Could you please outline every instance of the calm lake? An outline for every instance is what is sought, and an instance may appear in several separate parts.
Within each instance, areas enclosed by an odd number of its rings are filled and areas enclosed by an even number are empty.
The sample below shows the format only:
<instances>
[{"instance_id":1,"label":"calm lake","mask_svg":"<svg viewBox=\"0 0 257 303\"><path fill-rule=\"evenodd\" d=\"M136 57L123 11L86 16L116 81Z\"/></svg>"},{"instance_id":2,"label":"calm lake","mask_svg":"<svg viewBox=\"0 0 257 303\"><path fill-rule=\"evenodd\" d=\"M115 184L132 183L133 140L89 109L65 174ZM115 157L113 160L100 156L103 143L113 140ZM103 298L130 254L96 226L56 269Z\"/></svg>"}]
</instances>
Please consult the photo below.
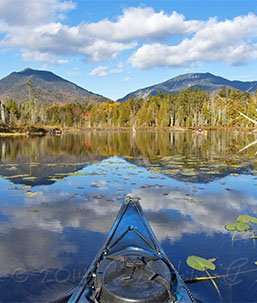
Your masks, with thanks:
<instances>
[{"instance_id":1,"label":"calm lake","mask_svg":"<svg viewBox=\"0 0 257 303\"><path fill-rule=\"evenodd\" d=\"M257 145L251 145L257 138L257 134L242 132L212 131L205 135L199 135L193 132L160 133L146 132L135 133L129 132L116 133L94 132L62 135L58 137L0 138L0 302L22 302L45 303L78 283L101 246L116 216L125 195L131 193L140 196L142 207L154 232L168 256L185 280L197 277L206 277L207 273L191 268L186 262L188 256L197 256L212 260L216 266L216 270L207 270L211 276L225 275L216 280L218 291L210 280L188 285L192 293L203 302L257 302L257 244L257 223L246 223L253 228L249 231L226 230L225 225L235 222L238 215L248 215L257 217Z\"/></svg>"}]
</instances>

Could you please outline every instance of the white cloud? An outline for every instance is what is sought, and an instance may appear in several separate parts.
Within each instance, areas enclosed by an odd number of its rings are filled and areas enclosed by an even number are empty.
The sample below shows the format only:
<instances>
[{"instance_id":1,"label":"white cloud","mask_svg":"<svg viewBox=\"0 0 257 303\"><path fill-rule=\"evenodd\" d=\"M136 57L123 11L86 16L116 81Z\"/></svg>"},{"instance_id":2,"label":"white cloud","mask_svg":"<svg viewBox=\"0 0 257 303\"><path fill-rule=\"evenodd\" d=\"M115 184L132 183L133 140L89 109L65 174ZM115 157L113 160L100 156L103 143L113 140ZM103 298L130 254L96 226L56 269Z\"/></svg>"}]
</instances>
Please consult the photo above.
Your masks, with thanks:
<instances>
[{"instance_id":1,"label":"white cloud","mask_svg":"<svg viewBox=\"0 0 257 303\"><path fill-rule=\"evenodd\" d=\"M90 44L85 46L85 47L80 48L80 53L84 54L87 57L92 61L95 62L104 61L102 60L112 59L116 58L117 54L124 50L130 49L135 47L136 43L120 43L108 41L101 40L97 40Z\"/></svg>"},{"instance_id":2,"label":"white cloud","mask_svg":"<svg viewBox=\"0 0 257 303\"><path fill-rule=\"evenodd\" d=\"M122 73L123 71L124 63L122 62L118 62L116 68L112 68L114 69L110 70L110 73L113 73L111 74L116 73Z\"/></svg>"},{"instance_id":3,"label":"white cloud","mask_svg":"<svg viewBox=\"0 0 257 303\"><path fill-rule=\"evenodd\" d=\"M67 12L77 7L74 2L61 0L13 0L11 6L8 0L0 0L0 31L4 36L0 42L0 48L7 49L13 48L20 49L24 60L58 64L70 56L83 56L88 62L103 62L107 60L114 60L121 53L128 50L135 50L129 60L132 66L142 69L146 69L158 66L165 67L188 67L200 62L210 62L221 61L231 65L241 64L257 58L257 16L253 14L237 17L231 20L220 21L213 17L207 21L195 20L186 20L184 16L176 12L169 13L162 11L156 11L150 7L131 7L125 10L113 21L106 19L91 23L84 22L71 27L63 24L62 20ZM122 67L114 68L110 73L122 72ZM176 35L176 40L171 39Z\"/></svg>"},{"instance_id":4,"label":"white cloud","mask_svg":"<svg viewBox=\"0 0 257 303\"><path fill-rule=\"evenodd\" d=\"M0 0L0 19L4 20L8 24L11 26L23 26L29 25L36 26L34 25L45 23L53 20L59 12L65 12L73 9L77 6L72 1L52 0L42 0L38 1L32 0L11 0L11 4L9 0Z\"/></svg>"},{"instance_id":5,"label":"white cloud","mask_svg":"<svg viewBox=\"0 0 257 303\"><path fill-rule=\"evenodd\" d=\"M145 8L139 8L132 7L124 10L123 15L119 16L117 22L112 22L106 19L99 22L85 25L87 31L91 34L102 38L109 37L116 41L127 41L139 38L159 40L175 35L194 32L203 23L195 20L189 21L185 21L183 15L173 12L169 15L162 11L156 13L153 8L149 7Z\"/></svg>"},{"instance_id":6,"label":"white cloud","mask_svg":"<svg viewBox=\"0 0 257 303\"><path fill-rule=\"evenodd\" d=\"M189 234L204 232L209 235L219 232L222 233L229 233L225 228L226 224L233 222L238 215L243 213L246 208L254 212L256 207L256 199L238 192L212 195L208 194L194 197L199 202L195 203L190 202L190 197L185 197L185 193L183 190L165 189L165 192L169 194L162 197L162 192L150 189L137 189L132 193L135 195L141 197L141 205L146 212L151 212L147 216L154 231L158 239L163 240L168 238L172 241L179 239L186 233ZM176 211L176 219L169 220L163 219L162 214L166 217L167 210ZM191 220L187 221L183 219L189 215ZM177 216L177 214L181 215L180 220ZM158 211L158 216L153 215ZM226 201L226 203L220 203L220 201ZM246 204L241 204L243 200Z\"/></svg>"},{"instance_id":7,"label":"white cloud","mask_svg":"<svg viewBox=\"0 0 257 303\"><path fill-rule=\"evenodd\" d=\"M256 27L257 29L257 16L250 14L249 15L235 18L234 20L227 20L223 22L219 22L215 19L211 19L190 39L186 37L180 44L171 46L158 43L149 44L145 44L141 47L131 56L130 61L132 65L144 69L157 66L162 66L175 67L186 66L198 61L214 62L215 61L222 61L232 65L240 64L257 58L257 44L255 40L257 36Z\"/></svg>"},{"instance_id":8,"label":"white cloud","mask_svg":"<svg viewBox=\"0 0 257 303\"><path fill-rule=\"evenodd\" d=\"M24 61L31 61L42 62L42 63L46 62L50 64L53 64L57 62L57 60L56 56L49 53L44 53L37 51L32 51L26 50L24 49L22 53L22 58L23 56Z\"/></svg>"},{"instance_id":9,"label":"white cloud","mask_svg":"<svg viewBox=\"0 0 257 303\"><path fill-rule=\"evenodd\" d=\"M89 73L89 75L94 76L105 76L109 73L106 70L109 68L106 66L99 66L93 70Z\"/></svg>"},{"instance_id":10,"label":"white cloud","mask_svg":"<svg viewBox=\"0 0 257 303\"><path fill-rule=\"evenodd\" d=\"M131 79L131 77L126 77L125 79L124 77L124 82L130 81Z\"/></svg>"},{"instance_id":11,"label":"white cloud","mask_svg":"<svg viewBox=\"0 0 257 303\"><path fill-rule=\"evenodd\" d=\"M59 23L50 23L34 27L25 28L21 27L9 27L8 32L5 37L0 43L0 47L8 48L13 47L21 49L23 57L28 60L52 63L57 60L58 56L64 56L83 55L88 61L95 62L103 61L109 59L114 59L120 52L136 47L136 42L122 43L105 40L100 40L99 38L90 36L85 32L83 27L79 26L75 27L67 27L58 22Z\"/></svg>"},{"instance_id":12,"label":"white cloud","mask_svg":"<svg viewBox=\"0 0 257 303\"><path fill-rule=\"evenodd\" d=\"M75 76L82 75L82 73L78 68L74 68L66 73L70 76Z\"/></svg>"},{"instance_id":13,"label":"white cloud","mask_svg":"<svg viewBox=\"0 0 257 303\"><path fill-rule=\"evenodd\" d=\"M64 264L70 260L66 258L60 261L59 254L65 252L75 252L77 249L76 244L63 241L62 245L56 245L56 241L60 240L60 234L66 226L105 233L111 228L113 216L118 213L119 204L115 203L106 207L106 202L100 201L96 202L93 198L85 204L85 201L74 201L70 199L64 200L64 195L68 197L68 193L60 192L50 192L47 190L36 197L27 197L24 207L19 209L9 208L3 208L2 210L5 216L8 217L8 221L4 221L0 226L1 237L0 240L0 254L3 261L0 270L0 276L11 274L18 268L24 267L28 270L46 268L63 268ZM30 211L34 209L40 210L37 214ZM15 241L17 249L11 249ZM20 256L21 252L23 257L21 263ZM79 211L79 209L86 209L86 211ZM47 202L47 207L43 205ZM56 200L57 195L60 199Z\"/></svg>"},{"instance_id":14,"label":"white cloud","mask_svg":"<svg viewBox=\"0 0 257 303\"><path fill-rule=\"evenodd\" d=\"M118 63L117 65L118 66L114 68L109 70L109 67L107 66L99 66L91 71L89 74L89 75L94 76L105 76L109 74L113 74L122 73L123 71L122 66L123 68L123 64Z\"/></svg>"},{"instance_id":15,"label":"white cloud","mask_svg":"<svg viewBox=\"0 0 257 303\"><path fill-rule=\"evenodd\" d=\"M57 62L59 64L66 64L70 61L63 59L58 59Z\"/></svg>"},{"instance_id":16,"label":"white cloud","mask_svg":"<svg viewBox=\"0 0 257 303\"><path fill-rule=\"evenodd\" d=\"M156 235L159 240L169 239L173 241L179 240L184 234L194 234L203 232L210 236L216 233L230 233L225 229L225 225L234 222L237 216L248 209L252 212L256 212L256 200L253 196L244 194L239 192L225 192L218 194L201 193L190 196L185 196L189 189L176 189L167 187L164 189L156 189L150 188L144 189L138 188L133 191L134 195L141 197L141 205ZM61 192L52 192L44 191L42 194L35 197L27 197L24 207L20 209L8 208L3 208L2 212L9 220L0 225L0 231L2 235L9 234L13 230L28 230L32 231L57 233L62 232L65 227L73 227L96 232L107 233L112 224L113 219L118 212L120 206L119 202L106 205L106 201L99 199L99 200L88 197L88 201L80 200L66 199L69 193ZM192 198L196 199L196 204L189 201ZM30 211L34 209L39 210L38 214ZM47 207L43 206L45 202L49 203ZM104 190L105 184L105 180L102 184ZM220 201L226 201L226 203L220 203ZM164 191L168 195L163 195ZM57 195L60 199L56 200Z\"/></svg>"},{"instance_id":17,"label":"white cloud","mask_svg":"<svg viewBox=\"0 0 257 303\"><path fill-rule=\"evenodd\" d=\"M111 72L109 73L113 74L122 73L123 71L123 69L121 68L115 68L109 71Z\"/></svg>"}]
</instances>

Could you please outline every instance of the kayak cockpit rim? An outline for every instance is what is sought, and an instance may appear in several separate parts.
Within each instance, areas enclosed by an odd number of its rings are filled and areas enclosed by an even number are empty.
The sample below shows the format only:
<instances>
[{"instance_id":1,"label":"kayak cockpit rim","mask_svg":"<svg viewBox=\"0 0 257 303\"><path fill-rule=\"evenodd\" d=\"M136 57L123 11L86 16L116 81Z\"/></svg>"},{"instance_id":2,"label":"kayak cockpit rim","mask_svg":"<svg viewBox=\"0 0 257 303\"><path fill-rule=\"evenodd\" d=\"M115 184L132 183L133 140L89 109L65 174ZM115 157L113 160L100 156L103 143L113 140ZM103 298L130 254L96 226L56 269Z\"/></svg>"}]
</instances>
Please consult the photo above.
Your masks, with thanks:
<instances>
[{"instance_id":1,"label":"kayak cockpit rim","mask_svg":"<svg viewBox=\"0 0 257 303\"><path fill-rule=\"evenodd\" d=\"M94 284L99 266L103 261L113 256L114 259L119 257L120 248L115 249L125 238L131 236L132 233L137 235L137 239L142 245L141 247L130 243L122 248L122 254L125 255L130 253L133 255L151 255L163 261L170 269L170 273L176 275L176 283L188 299L189 300L183 302L188 303L195 302L195 300L175 268L162 249L149 224L144 215L138 198L127 195L123 203L111 229L105 241L88 270L82 279L69 300L68 303L101 302L96 299L100 290ZM169 299L165 301L166 303L171 302L180 302L180 299L175 299L173 294L171 291L173 287L170 281L170 286L166 287ZM90 292L91 288L95 288L94 300L84 299L85 294ZM130 220L124 219L125 214L129 217L131 210L133 210L134 222L136 224L128 224ZM136 227L139 218L140 220L139 227L141 227L142 232ZM140 302L138 301L128 301L125 302ZM122 225L124 220L126 224Z\"/></svg>"}]
</instances>

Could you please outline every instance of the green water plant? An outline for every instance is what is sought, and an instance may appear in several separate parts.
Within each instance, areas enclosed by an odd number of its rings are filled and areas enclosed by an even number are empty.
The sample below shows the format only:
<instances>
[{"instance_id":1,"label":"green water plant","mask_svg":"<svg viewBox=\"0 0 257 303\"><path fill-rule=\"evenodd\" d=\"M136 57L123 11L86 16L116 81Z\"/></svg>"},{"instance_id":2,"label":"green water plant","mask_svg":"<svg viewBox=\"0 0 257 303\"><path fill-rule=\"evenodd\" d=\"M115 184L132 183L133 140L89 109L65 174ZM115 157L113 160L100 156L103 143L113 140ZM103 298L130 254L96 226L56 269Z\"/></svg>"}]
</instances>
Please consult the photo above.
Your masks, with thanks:
<instances>
[{"instance_id":1,"label":"green water plant","mask_svg":"<svg viewBox=\"0 0 257 303\"><path fill-rule=\"evenodd\" d=\"M233 231L244 232L252 229L253 228L249 225L245 223L239 222L234 222L236 223L231 223L225 226L226 229L230 231Z\"/></svg>"},{"instance_id":2,"label":"green water plant","mask_svg":"<svg viewBox=\"0 0 257 303\"><path fill-rule=\"evenodd\" d=\"M192 268L196 270L201 271L206 273L208 277L211 281L219 295L220 297L221 295L219 289L216 283L213 278L208 271L208 269L210 270L214 270L216 269L216 265L213 262L217 259L206 259L201 257L195 256L189 256L186 261L188 265Z\"/></svg>"},{"instance_id":3,"label":"green water plant","mask_svg":"<svg viewBox=\"0 0 257 303\"><path fill-rule=\"evenodd\" d=\"M243 223L252 223L257 224L257 218L252 216L246 215L239 215L236 219L238 222Z\"/></svg>"},{"instance_id":4,"label":"green water plant","mask_svg":"<svg viewBox=\"0 0 257 303\"><path fill-rule=\"evenodd\" d=\"M237 271L234 273L219 275L203 277L197 277L189 279L184 280L185 283L187 284L191 284L205 281L215 279L224 278L237 275L237 276L242 274L246 274L252 272L257 271L257 268L252 268L254 269L251 269L239 272ZM255 261L254 264L257 265L257 261Z\"/></svg>"},{"instance_id":5,"label":"green water plant","mask_svg":"<svg viewBox=\"0 0 257 303\"><path fill-rule=\"evenodd\" d=\"M226 225L225 228L230 231L245 232L249 231L251 235L252 236L247 238L253 239L257 239L257 238L255 235L255 231L252 230L252 225L250 224L257 224L257 219L256 217L244 214L243 214L236 217L237 222L231 223ZM233 237L234 239L234 236Z\"/></svg>"},{"instance_id":6,"label":"green water plant","mask_svg":"<svg viewBox=\"0 0 257 303\"><path fill-rule=\"evenodd\" d=\"M189 256L186 261L188 265L194 269L201 271L206 271L207 269L214 270L215 270L216 267L214 263L214 259L210 259L208 260L201 257L195 256Z\"/></svg>"}]
</instances>

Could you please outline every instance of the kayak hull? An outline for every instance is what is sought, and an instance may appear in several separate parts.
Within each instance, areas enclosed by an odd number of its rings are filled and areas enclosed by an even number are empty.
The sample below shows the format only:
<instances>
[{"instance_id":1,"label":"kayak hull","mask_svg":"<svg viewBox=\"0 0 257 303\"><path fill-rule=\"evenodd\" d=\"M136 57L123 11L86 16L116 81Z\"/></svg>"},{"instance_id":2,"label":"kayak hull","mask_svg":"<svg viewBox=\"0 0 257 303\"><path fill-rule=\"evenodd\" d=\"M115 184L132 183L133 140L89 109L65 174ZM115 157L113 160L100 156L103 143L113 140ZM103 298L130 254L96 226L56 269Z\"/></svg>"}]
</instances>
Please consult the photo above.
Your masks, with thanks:
<instances>
[{"instance_id":1,"label":"kayak hull","mask_svg":"<svg viewBox=\"0 0 257 303\"><path fill-rule=\"evenodd\" d=\"M167 257L157 240L149 224L144 215L138 198L127 196L122 205L115 221L102 247L95 258L90 267L67 303L124 303L128 302L133 303L169 303L174 302L187 303L196 302L173 265Z\"/></svg>"}]
</instances>

